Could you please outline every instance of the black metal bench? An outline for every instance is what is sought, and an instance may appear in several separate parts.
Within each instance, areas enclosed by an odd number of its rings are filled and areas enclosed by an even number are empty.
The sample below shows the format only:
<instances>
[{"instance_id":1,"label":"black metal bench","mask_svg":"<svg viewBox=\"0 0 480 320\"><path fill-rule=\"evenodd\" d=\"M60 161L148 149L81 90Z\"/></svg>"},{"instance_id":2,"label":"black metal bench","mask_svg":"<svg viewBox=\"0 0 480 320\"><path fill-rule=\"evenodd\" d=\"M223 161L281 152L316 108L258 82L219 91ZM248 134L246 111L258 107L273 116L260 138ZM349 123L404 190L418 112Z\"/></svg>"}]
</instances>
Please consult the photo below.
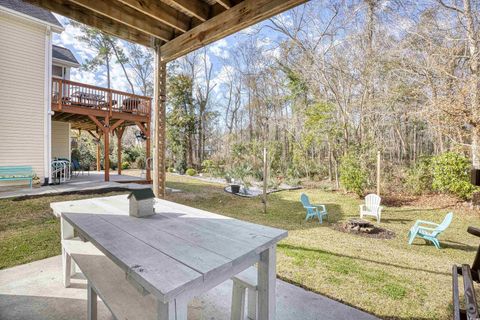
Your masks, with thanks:
<instances>
[{"instance_id":1,"label":"black metal bench","mask_svg":"<svg viewBox=\"0 0 480 320\"><path fill-rule=\"evenodd\" d=\"M453 320L462 320L466 319L471 320L476 320L480 319L474 285L474 282L480 283L479 266L480 268L480 246L479 246L474 262L471 267L466 264L460 266L454 265L452 268L453 304ZM460 275L463 279L463 290L465 303L465 307L461 309L460 300L460 294L459 281ZM480 229L470 227L466 230L471 234L480 237Z\"/></svg>"}]
</instances>

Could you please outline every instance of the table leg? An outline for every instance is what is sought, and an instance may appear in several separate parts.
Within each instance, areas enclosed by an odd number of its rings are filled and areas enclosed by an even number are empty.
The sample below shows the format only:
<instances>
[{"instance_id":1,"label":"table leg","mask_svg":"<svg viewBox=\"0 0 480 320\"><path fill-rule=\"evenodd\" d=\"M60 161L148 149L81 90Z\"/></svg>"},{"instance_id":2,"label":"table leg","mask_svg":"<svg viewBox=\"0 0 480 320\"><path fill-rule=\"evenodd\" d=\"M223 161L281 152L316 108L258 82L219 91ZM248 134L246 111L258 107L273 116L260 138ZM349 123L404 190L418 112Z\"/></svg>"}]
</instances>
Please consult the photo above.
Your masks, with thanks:
<instances>
[{"instance_id":1,"label":"table leg","mask_svg":"<svg viewBox=\"0 0 480 320\"><path fill-rule=\"evenodd\" d=\"M164 303L158 300L157 313L157 319L160 320L176 320L175 313L175 303L173 302L168 303Z\"/></svg>"},{"instance_id":2,"label":"table leg","mask_svg":"<svg viewBox=\"0 0 480 320\"><path fill-rule=\"evenodd\" d=\"M175 302L175 306L176 320L187 320L188 306L188 301L185 299L176 299Z\"/></svg>"},{"instance_id":3,"label":"table leg","mask_svg":"<svg viewBox=\"0 0 480 320\"><path fill-rule=\"evenodd\" d=\"M188 304L185 299L177 299L168 303L164 303L158 300L157 317L158 320L187 320L187 314Z\"/></svg>"},{"instance_id":4,"label":"table leg","mask_svg":"<svg viewBox=\"0 0 480 320\"><path fill-rule=\"evenodd\" d=\"M232 293L231 312L231 320L244 320L245 300L245 296L246 288L242 285L238 283L234 282L233 287Z\"/></svg>"},{"instance_id":5,"label":"table leg","mask_svg":"<svg viewBox=\"0 0 480 320\"><path fill-rule=\"evenodd\" d=\"M276 291L276 245L274 245L260 253L260 259L258 263L258 319L267 320L274 320L276 317L276 301L275 297Z\"/></svg>"}]
</instances>

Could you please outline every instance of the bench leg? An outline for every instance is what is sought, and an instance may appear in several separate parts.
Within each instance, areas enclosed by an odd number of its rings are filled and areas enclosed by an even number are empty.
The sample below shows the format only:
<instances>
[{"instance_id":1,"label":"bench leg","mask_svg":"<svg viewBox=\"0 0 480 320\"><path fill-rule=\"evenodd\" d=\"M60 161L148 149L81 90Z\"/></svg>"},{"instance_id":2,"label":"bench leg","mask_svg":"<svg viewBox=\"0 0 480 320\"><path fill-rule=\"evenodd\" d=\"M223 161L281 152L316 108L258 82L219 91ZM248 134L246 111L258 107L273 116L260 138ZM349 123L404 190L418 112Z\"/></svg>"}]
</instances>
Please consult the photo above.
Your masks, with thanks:
<instances>
[{"instance_id":1,"label":"bench leg","mask_svg":"<svg viewBox=\"0 0 480 320\"><path fill-rule=\"evenodd\" d=\"M72 262L71 256L62 248L62 254L63 274L63 283L65 288L68 288L70 285Z\"/></svg>"},{"instance_id":2,"label":"bench leg","mask_svg":"<svg viewBox=\"0 0 480 320\"><path fill-rule=\"evenodd\" d=\"M248 298L247 317L250 320L256 320L257 318L257 300L258 302L257 290L256 290L252 288L248 288L248 295L247 293Z\"/></svg>"},{"instance_id":3,"label":"bench leg","mask_svg":"<svg viewBox=\"0 0 480 320\"><path fill-rule=\"evenodd\" d=\"M233 281L232 297L231 314L231 320L244 320L245 300L245 296L246 288L240 284L236 281Z\"/></svg>"},{"instance_id":4,"label":"bench leg","mask_svg":"<svg viewBox=\"0 0 480 320\"><path fill-rule=\"evenodd\" d=\"M67 287L70 285L70 280L71 276L75 271L74 262L72 263L70 255L62 248L62 260L63 274L64 286ZM61 240L68 239L72 239L74 236L74 229L62 216L60 220L61 230ZM67 265L68 262L68 267Z\"/></svg>"},{"instance_id":5,"label":"bench leg","mask_svg":"<svg viewBox=\"0 0 480 320\"><path fill-rule=\"evenodd\" d=\"M87 284L88 290L87 288L88 294L87 292L88 299L87 314L88 320L97 320L97 295L90 282L89 280Z\"/></svg>"}]
</instances>

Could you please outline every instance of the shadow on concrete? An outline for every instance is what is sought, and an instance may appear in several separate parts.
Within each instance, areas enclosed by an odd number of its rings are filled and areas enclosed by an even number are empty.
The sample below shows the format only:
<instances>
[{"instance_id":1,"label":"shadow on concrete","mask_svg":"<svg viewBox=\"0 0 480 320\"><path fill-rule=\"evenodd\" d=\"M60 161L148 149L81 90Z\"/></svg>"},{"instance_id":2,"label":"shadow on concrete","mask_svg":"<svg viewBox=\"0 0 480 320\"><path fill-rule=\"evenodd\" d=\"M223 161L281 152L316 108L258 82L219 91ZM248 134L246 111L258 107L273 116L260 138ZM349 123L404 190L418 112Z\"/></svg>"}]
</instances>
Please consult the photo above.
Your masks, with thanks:
<instances>
[{"instance_id":1,"label":"shadow on concrete","mask_svg":"<svg viewBox=\"0 0 480 320\"><path fill-rule=\"evenodd\" d=\"M87 320L87 300L58 297L33 296L21 295L8 295L0 294L0 319L11 320L25 320L29 319L42 320ZM98 303L98 320L114 320L114 318L102 302ZM85 296L86 299L86 291Z\"/></svg>"}]
</instances>

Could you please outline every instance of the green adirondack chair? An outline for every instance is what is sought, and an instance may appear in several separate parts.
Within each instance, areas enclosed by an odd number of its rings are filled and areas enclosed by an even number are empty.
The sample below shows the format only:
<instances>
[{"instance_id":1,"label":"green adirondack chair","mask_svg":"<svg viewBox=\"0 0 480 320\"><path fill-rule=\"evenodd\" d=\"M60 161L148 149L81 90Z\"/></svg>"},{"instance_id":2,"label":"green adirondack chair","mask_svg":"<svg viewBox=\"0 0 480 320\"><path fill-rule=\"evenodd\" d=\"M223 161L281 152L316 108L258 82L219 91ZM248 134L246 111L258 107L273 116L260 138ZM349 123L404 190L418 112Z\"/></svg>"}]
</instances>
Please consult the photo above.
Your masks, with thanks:
<instances>
[{"instance_id":1,"label":"green adirondack chair","mask_svg":"<svg viewBox=\"0 0 480 320\"><path fill-rule=\"evenodd\" d=\"M325 205L317 205L311 204L307 195L303 193L302 192L300 200L303 206L306 210L306 217L305 221L313 217L318 217L320 223L323 223L323 216L327 216L327 211Z\"/></svg>"},{"instance_id":2,"label":"green adirondack chair","mask_svg":"<svg viewBox=\"0 0 480 320\"><path fill-rule=\"evenodd\" d=\"M409 245L411 245L416 237L422 238L433 243L437 249L440 249L440 245L438 240L438 236L447 229L451 222L453 218L453 212L448 212L441 224L434 223L429 221L417 220L414 225L409 232ZM432 226L434 227L428 227L424 225Z\"/></svg>"}]
</instances>

